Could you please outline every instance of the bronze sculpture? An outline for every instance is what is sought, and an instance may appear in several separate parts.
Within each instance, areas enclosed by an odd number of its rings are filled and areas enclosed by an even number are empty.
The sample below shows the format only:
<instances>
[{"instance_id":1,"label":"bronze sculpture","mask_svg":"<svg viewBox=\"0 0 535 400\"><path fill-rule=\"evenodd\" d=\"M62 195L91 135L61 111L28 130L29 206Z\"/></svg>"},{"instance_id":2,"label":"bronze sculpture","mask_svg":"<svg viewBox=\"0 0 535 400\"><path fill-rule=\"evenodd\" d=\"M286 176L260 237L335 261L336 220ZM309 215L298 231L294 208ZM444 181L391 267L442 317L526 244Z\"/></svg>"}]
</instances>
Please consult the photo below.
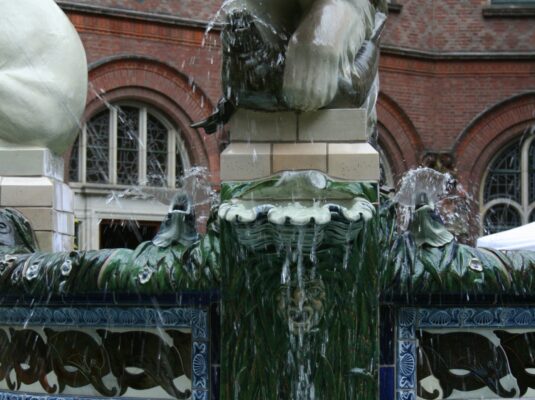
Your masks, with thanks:
<instances>
[{"instance_id":1,"label":"bronze sculpture","mask_svg":"<svg viewBox=\"0 0 535 400\"><path fill-rule=\"evenodd\" d=\"M273 0L261 2L253 0L231 0L223 6L226 16L222 37L223 58L222 83L224 96L214 114L206 120L192 126L204 128L209 133L213 133L219 124L227 122L237 107L268 111L290 110L309 111L327 107L331 108L366 107L373 121L377 91L378 50L381 32L385 24L386 1L352 0Z\"/></svg>"}]
</instances>

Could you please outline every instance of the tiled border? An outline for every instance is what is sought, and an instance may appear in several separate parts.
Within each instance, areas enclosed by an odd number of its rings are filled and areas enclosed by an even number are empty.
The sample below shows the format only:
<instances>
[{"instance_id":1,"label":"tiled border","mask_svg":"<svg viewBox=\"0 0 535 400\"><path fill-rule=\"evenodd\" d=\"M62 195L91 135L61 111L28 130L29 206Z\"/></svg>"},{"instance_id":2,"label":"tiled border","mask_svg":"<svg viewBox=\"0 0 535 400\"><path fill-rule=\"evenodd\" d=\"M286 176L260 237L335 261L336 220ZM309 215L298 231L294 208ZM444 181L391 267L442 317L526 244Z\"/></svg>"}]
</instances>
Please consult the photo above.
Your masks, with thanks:
<instances>
[{"instance_id":1,"label":"tiled border","mask_svg":"<svg viewBox=\"0 0 535 400\"><path fill-rule=\"evenodd\" d=\"M192 330L192 400L208 400L210 396L210 352L208 314L208 309L189 308L109 307L104 306L100 307L32 307L0 307L0 325L7 326L43 326L80 327L93 328L97 327L144 328L187 328ZM71 400L82 398L89 400L103 399L98 397L83 397L32 395L33 394L0 392L0 400ZM125 397L120 397L121 400L129 400Z\"/></svg>"},{"instance_id":2,"label":"tiled border","mask_svg":"<svg viewBox=\"0 0 535 400\"><path fill-rule=\"evenodd\" d=\"M380 400L395 400L395 388L396 390L395 364L397 344L395 333L397 308L392 305L382 305L380 309L380 319L379 323L380 331L380 349L379 376Z\"/></svg>"},{"instance_id":3,"label":"tiled border","mask_svg":"<svg viewBox=\"0 0 535 400\"><path fill-rule=\"evenodd\" d=\"M416 331L417 309L411 308L401 308L398 313L397 325L396 380L397 400L416 400L416 365L417 361L416 354L417 341L416 336Z\"/></svg>"},{"instance_id":4,"label":"tiled border","mask_svg":"<svg viewBox=\"0 0 535 400\"><path fill-rule=\"evenodd\" d=\"M416 400L417 379L416 374L416 352L417 344L416 331L420 329L454 329L463 328L467 329L486 328L520 328L535 327L535 308L521 307L471 308L457 307L455 308L400 308L397 315L396 388L397 400Z\"/></svg>"}]
</instances>

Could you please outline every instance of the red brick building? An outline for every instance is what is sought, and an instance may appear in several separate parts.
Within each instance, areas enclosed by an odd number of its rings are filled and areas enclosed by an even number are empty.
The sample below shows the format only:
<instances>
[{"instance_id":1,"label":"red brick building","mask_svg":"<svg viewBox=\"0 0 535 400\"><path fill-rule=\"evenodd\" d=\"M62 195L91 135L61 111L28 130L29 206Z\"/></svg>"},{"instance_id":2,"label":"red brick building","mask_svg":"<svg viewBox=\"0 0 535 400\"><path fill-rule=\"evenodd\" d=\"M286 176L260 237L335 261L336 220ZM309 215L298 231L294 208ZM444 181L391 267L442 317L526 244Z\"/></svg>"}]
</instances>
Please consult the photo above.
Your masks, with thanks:
<instances>
[{"instance_id":1,"label":"red brick building","mask_svg":"<svg viewBox=\"0 0 535 400\"><path fill-rule=\"evenodd\" d=\"M535 0L398 0L392 3L384 37L380 68L381 90L378 106L381 148L394 180L411 167L426 165L453 171L467 190L478 200L487 221L494 224L494 230L535 220L535 145L530 145L535 123ZM99 117L90 128L100 130L101 140L108 132L110 138L104 145L85 131L74 151L69 173L76 191L84 200L76 203L83 229L81 236L87 248L98 246L99 221L120 217L122 211L116 208L107 216L102 203L86 201L91 195L94 200L114 189L121 189L135 183L171 189L185 166L200 165L209 168L214 183L218 183L220 139L189 128L190 123L209 116L220 95L218 28L205 32L219 7L221 0L57 0L69 16L82 37L87 53L91 87L87 104L86 121ZM125 148L121 123L134 119L141 139L139 148ZM138 206L139 220L156 221L166 211L161 207ZM167 181L156 183L152 178L151 160L159 161ZM134 170L121 169L115 162L128 159L137 151ZM155 131L161 141L150 139ZM102 150L99 157L91 145ZM119 106L119 113L109 106Z\"/></svg>"}]
</instances>

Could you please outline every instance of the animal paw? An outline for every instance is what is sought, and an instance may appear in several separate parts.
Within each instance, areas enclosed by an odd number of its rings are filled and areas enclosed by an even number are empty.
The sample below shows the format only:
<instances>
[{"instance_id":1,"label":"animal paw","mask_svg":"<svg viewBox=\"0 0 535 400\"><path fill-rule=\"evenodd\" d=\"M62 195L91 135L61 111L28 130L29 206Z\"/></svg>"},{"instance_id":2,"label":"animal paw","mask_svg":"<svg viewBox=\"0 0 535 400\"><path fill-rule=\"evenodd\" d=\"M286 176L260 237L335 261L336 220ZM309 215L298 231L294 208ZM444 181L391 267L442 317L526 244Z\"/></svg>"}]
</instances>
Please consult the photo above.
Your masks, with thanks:
<instances>
[{"instance_id":1,"label":"animal paw","mask_svg":"<svg viewBox=\"0 0 535 400\"><path fill-rule=\"evenodd\" d=\"M304 44L292 39L288 47L287 54L283 85L283 92L284 98L288 106L292 109L303 111L309 111L316 110L327 105L332 101L336 94L338 89L339 67L339 55L331 48L324 46L313 44Z\"/></svg>"}]
</instances>

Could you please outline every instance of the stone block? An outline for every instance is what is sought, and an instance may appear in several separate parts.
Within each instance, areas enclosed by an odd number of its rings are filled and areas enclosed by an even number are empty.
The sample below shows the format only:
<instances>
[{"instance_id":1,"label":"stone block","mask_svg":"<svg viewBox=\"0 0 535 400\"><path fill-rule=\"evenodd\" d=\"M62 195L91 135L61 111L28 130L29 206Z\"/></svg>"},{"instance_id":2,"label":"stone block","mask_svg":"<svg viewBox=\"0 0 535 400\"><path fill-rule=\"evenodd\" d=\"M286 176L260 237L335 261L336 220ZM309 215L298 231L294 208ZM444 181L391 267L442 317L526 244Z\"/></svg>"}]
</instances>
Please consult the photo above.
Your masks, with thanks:
<instances>
[{"instance_id":1,"label":"stone block","mask_svg":"<svg viewBox=\"0 0 535 400\"><path fill-rule=\"evenodd\" d=\"M39 207L17 207L16 209L24 215L29 221L31 225L33 230L56 230L56 216L57 212L53 208Z\"/></svg>"},{"instance_id":2,"label":"stone block","mask_svg":"<svg viewBox=\"0 0 535 400\"><path fill-rule=\"evenodd\" d=\"M328 109L311 112L301 113L298 118L298 135L299 141L304 142L318 141L319 142L351 142L356 141L367 142L367 113L365 109Z\"/></svg>"},{"instance_id":3,"label":"stone block","mask_svg":"<svg viewBox=\"0 0 535 400\"><path fill-rule=\"evenodd\" d=\"M74 236L75 232L75 217L73 213L62 212L58 212L56 219L56 229L59 233L71 236Z\"/></svg>"},{"instance_id":4,"label":"stone block","mask_svg":"<svg viewBox=\"0 0 535 400\"><path fill-rule=\"evenodd\" d=\"M369 143L345 143L335 144L331 143L328 147L328 173L330 177L356 181L378 181L380 178L380 167L379 154Z\"/></svg>"},{"instance_id":5,"label":"stone block","mask_svg":"<svg viewBox=\"0 0 535 400\"><path fill-rule=\"evenodd\" d=\"M327 143L286 143L282 144L278 143L273 145L273 161L272 172L275 173L283 171L302 170L317 170L327 172Z\"/></svg>"},{"instance_id":6,"label":"stone block","mask_svg":"<svg viewBox=\"0 0 535 400\"><path fill-rule=\"evenodd\" d=\"M21 212L30 222L33 229L37 231L54 231L63 234L74 236L74 215L75 214L57 211L51 208L41 207L17 207L17 210Z\"/></svg>"},{"instance_id":7,"label":"stone block","mask_svg":"<svg viewBox=\"0 0 535 400\"><path fill-rule=\"evenodd\" d=\"M72 251L74 243L74 237L69 235L64 235L57 232L49 231L35 231L36 238L40 249L45 252L53 252Z\"/></svg>"},{"instance_id":8,"label":"stone block","mask_svg":"<svg viewBox=\"0 0 535 400\"><path fill-rule=\"evenodd\" d=\"M70 187L66 184L62 183L57 183L55 186L55 209L60 211L69 212L73 212L74 206L74 193Z\"/></svg>"},{"instance_id":9,"label":"stone block","mask_svg":"<svg viewBox=\"0 0 535 400\"><path fill-rule=\"evenodd\" d=\"M63 158L52 153L49 149L43 148L27 148L5 147L0 149L0 175L14 177L28 177L32 176L36 177L43 176L52 178L63 181L64 166L64 162Z\"/></svg>"},{"instance_id":10,"label":"stone block","mask_svg":"<svg viewBox=\"0 0 535 400\"><path fill-rule=\"evenodd\" d=\"M58 182L46 177L40 177L36 178L30 177L3 177L1 184L0 199L0 206L5 207L54 207L56 198L56 186Z\"/></svg>"},{"instance_id":11,"label":"stone block","mask_svg":"<svg viewBox=\"0 0 535 400\"><path fill-rule=\"evenodd\" d=\"M221 169L221 181L233 181L250 180L268 176L271 174L271 145L266 143L232 143L222 152L220 161Z\"/></svg>"},{"instance_id":12,"label":"stone block","mask_svg":"<svg viewBox=\"0 0 535 400\"><path fill-rule=\"evenodd\" d=\"M231 142L291 142L297 140L297 114L293 112L263 112L241 109L232 117L229 125Z\"/></svg>"}]
</instances>

